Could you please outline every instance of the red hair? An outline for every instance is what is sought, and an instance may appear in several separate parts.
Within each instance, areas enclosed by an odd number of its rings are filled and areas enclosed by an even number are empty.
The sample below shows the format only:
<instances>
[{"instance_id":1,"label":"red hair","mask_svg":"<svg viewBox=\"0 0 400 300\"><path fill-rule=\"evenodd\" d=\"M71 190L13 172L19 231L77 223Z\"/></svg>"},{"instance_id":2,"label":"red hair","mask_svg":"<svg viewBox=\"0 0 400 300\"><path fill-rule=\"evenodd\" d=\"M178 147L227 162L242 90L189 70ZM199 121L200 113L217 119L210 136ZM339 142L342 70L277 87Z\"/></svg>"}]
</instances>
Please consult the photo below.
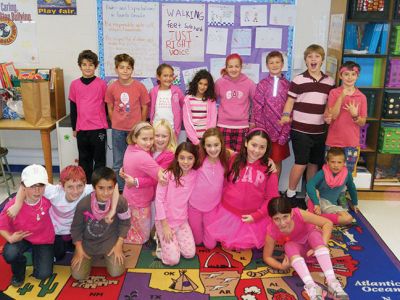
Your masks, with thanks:
<instances>
[{"instance_id":1,"label":"red hair","mask_svg":"<svg viewBox=\"0 0 400 300\"><path fill-rule=\"evenodd\" d=\"M226 69L227 66L229 61L233 59L238 59L240 63L241 66L243 63L242 57L238 54L237 53L233 53L231 54L226 57L225 66L223 69L221 69L220 73L222 76L227 74Z\"/></svg>"},{"instance_id":2,"label":"red hair","mask_svg":"<svg viewBox=\"0 0 400 300\"><path fill-rule=\"evenodd\" d=\"M82 167L78 166L71 165L66 167L60 172L60 181L63 187L68 180L77 181L81 181L86 184L86 176L84 171Z\"/></svg>"}]
</instances>

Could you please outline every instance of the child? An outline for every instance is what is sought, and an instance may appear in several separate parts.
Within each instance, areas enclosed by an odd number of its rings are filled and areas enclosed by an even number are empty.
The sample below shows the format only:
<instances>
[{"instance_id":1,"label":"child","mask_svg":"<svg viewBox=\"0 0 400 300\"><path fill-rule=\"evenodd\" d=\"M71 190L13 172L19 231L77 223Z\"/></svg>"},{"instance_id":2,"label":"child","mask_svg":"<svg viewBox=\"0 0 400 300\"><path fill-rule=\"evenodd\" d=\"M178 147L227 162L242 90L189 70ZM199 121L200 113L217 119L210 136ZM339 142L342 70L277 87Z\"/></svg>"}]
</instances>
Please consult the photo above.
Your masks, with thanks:
<instances>
[{"instance_id":1,"label":"child","mask_svg":"<svg viewBox=\"0 0 400 300\"><path fill-rule=\"evenodd\" d=\"M329 250L326 246L329 240L333 226L331 222L324 218L296 208L292 209L289 199L282 197L271 199L268 205L268 213L272 220L267 227L267 231L263 253L264 262L273 268L281 270L285 270L292 266L305 284L304 288L311 300L322 300L324 297L321 287L314 282L303 257L314 255L323 271L327 281L329 297L340 300L350 299L335 276L330 257ZM273 256L274 247L276 242L284 244L285 256L282 262L277 261ZM316 228L316 226L321 227L322 232Z\"/></svg>"},{"instance_id":2,"label":"child","mask_svg":"<svg viewBox=\"0 0 400 300\"><path fill-rule=\"evenodd\" d=\"M308 201L309 209L315 213L329 219L335 224L346 225L352 223L353 218L347 211L347 210L338 205L338 200L342 191L346 186L351 198L354 211L358 212L357 203L358 205L357 191L351 174L345 166L345 154L341 148L333 147L327 151L327 162L323 167L307 184L307 193L312 201Z\"/></svg>"},{"instance_id":3,"label":"child","mask_svg":"<svg viewBox=\"0 0 400 300\"><path fill-rule=\"evenodd\" d=\"M71 227L71 233L72 239L75 245L75 251L71 263L71 269L72 277L77 280L81 280L86 279L89 275L91 270L92 258L97 257L104 257L107 270L109 275L113 277L120 276L125 270L123 248L123 241L126 236L129 229L129 224L130 212L126 200L120 196L116 210L118 217L114 218L111 224L106 224L103 217L110 211L111 201L116 183L116 177L114 171L106 166L95 170L92 176L92 184L94 191L78 203Z\"/></svg>"},{"instance_id":4,"label":"child","mask_svg":"<svg viewBox=\"0 0 400 300\"><path fill-rule=\"evenodd\" d=\"M107 88L106 99L108 111L112 124L112 137L113 159L113 169L116 173L119 188L122 192L124 183L119 176L118 173L122 166L123 158L127 146L126 139L133 126L140 121L146 121L148 113L148 105L150 101L148 93L144 85L140 82L132 78L135 60L127 54L119 54L114 57L115 66L115 70L118 76L118 80L114 82Z\"/></svg>"},{"instance_id":5,"label":"child","mask_svg":"<svg viewBox=\"0 0 400 300\"><path fill-rule=\"evenodd\" d=\"M216 208L220 202L223 188L224 178L228 168L228 154L224 144L221 132L216 128L211 128L206 130L200 142L200 148L203 159L202 163L197 172L197 179L193 191L189 200L189 208L188 213L190 226L192 230L196 245L203 243L208 244L210 238L204 230L204 227L212 221Z\"/></svg>"},{"instance_id":6,"label":"child","mask_svg":"<svg viewBox=\"0 0 400 300\"><path fill-rule=\"evenodd\" d=\"M269 71L269 75L258 83L254 97L253 106L253 111L255 126L258 127L264 128L267 132L272 141L271 158L276 165L278 178L280 176L282 161L287 158L290 154L288 143L290 130L290 125L286 124L282 126L279 123L287 97L287 93L289 89L289 82L282 73L284 62L282 54L278 51L271 51L266 58L266 65Z\"/></svg>"},{"instance_id":7,"label":"child","mask_svg":"<svg viewBox=\"0 0 400 300\"><path fill-rule=\"evenodd\" d=\"M172 84L174 76L174 69L169 65L164 63L159 65L156 71L158 83L150 92L151 105L150 112L150 122L153 124L162 119L168 120L174 130L176 138L178 138L181 129L182 117L182 108L184 96L181 90L176 86Z\"/></svg>"},{"instance_id":8,"label":"child","mask_svg":"<svg viewBox=\"0 0 400 300\"><path fill-rule=\"evenodd\" d=\"M326 111L326 121L330 123L326 143L327 147L340 147L344 149L346 160L346 166L350 173L356 174L356 167L360 151L360 127L364 126L366 122L367 112L367 102L366 97L359 89L355 87L355 83L360 73L360 67L357 63L350 61L346 61L341 67L339 71L339 76L342 81L342 86L334 89L330 91Z\"/></svg>"},{"instance_id":9,"label":"child","mask_svg":"<svg viewBox=\"0 0 400 300\"><path fill-rule=\"evenodd\" d=\"M278 180L276 174L271 172L268 166L269 160L268 158L271 147L271 142L265 130L261 128L254 128L249 131L239 153L233 156L230 160L230 166L226 181L223 190L221 203L219 204L213 217L213 221L206 225L205 232L210 238L210 242L204 241L206 248L215 248L217 240L221 242L224 248L239 250L241 249L260 248L264 245L265 232L268 221L267 216L267 204L271 198L278 196Z\"/></svg>"},{"instance_id":10,"label":"child","mask_svg":"<svg viewBox=\"0 0 400 300\"><path fill-rule=\"evenodd\" d=\"M151 204L154 194L154 185L150 184L139 188L140 182L135 184L130 180L137 178L150 178L157 179L158 175L163 177L163 170L152 157L150 152L153 146L154 140L154 129L148 122L139 122L129 134L127 138L128 146L124 156L122 177L128 182L124 188L123 195L127 199L131 212L131 227L125 241L126 243L143 244L149 239L151 226Z\"/></svg>"},{"instance_id":11,"label":"child","mask_svg":"<svg viewBox=\"0 0 400 300\"><path fill-rule=\"evenodd\" d=\"M63 259L67 250L74 250L70 233L70 229L77 204L85 197L93 191L92 185L86 184L86 177L83 169L79 166L69 165L60 172L60 185L45 184L44 197L50 201L51 205L49 212L55 232L54 253L56 261ZM17 193L15 203L7 210L7 214L11 217L15 217L19 212L23 204L26 196L24 190L20 187ZM106 223L110 223L114 215L119 196L118 189L115 189L113 197L112 208L109 213L105 218Z\"/></svg>"},{"instance_id":12,"label":"child","mask_svg":"<svg viewBox=\"0 0 400 300\"><path fill-rule=\"evenodd\" d=\"M184 100L183 109L183 121L186 133L188 138L194 145L198 145L205 131L208 129L216 126L217 114L215 98L214 83L212 76L207 70L200 70L195 75L193 79L189 84L189 88L186 94L187 94Z\"/></svg>"},{"instance_id":13,"label":"child","mask_svg":"<svg viewBox=\"0 0 400 300\"><path fill-rule=\"evenodd\" d=\"M306 168L307 168L307 181L313 177L323 162L325 148L326 128L324 120L324 113L328 95L330 91L334 86L334 80L329 76L322 73L321 68L325 55L324 49L318 45L312 44L304 51L304 59L308 69L303 73L296 76L291 82L288 94L288 98L283 111L280 123L282 125L291 122L290 116L293 110L291 137L295 159L295 163L291 170L289 178L289 186L286 194L291 200L293 205L298 205L305 207L305 203L297 203L296 196L296 187Z\"/></svg>"},{"instance_id":14,"label":"child","mask_svg":"<svg viewBox=\"0 0 400 300\"><path fill-rule=\"evenodd\" d=\"M50 203L43 195L45 186L48 182L48 176L45 168L39 165L34 164L27 167L22 171L21 178L21 185L25 192L25 196L22 207L19 214L14 218L7 216L7 209L15 203L15 198L9 201L0 214L0 235L7 241L4 247L3 254L5 261L11 265L12 275L11 285L15 287L19 287L23 285L25 279L26 265L26 260L24 253L32 248L33 270L33 276L40 280L50 277L53 272L54 242L54 230L49 213Z\"/></svg>"},{"instance_id":15,"label":"child","mask_svg":"<svg viewBox=\"0 0 400 300\"><path fill-rule=\"evenodd\" d=\"M73 134L77 139L77 143L79 156L79 165L84 169L86 176L86 180L90 183L92 170L106 165L106 130L108 127L104 102L107 85L103 80L95 76L95 71L99 63L97 55L90 50L84 50L79 54L78 61L78 65L82 72L82 77L73 81L70 86L69 94L71 119Z\"/></svg>"},{"instance_id":16,"label":"child","mask_svg":"<svg viewBox=\"0 0 400 300\"><path fill-rule=\"evenodd\" d=\"M222 77L217 80L215 84L216 95L220 100L217 125L221 130L224 137L224 141L226 146L234 151L238 152L243 141L249 129L250 113L251 102L254 95L256 86L252 80L248 78L245 74L241 73L242 65L242 59L240 55L235 53L227 56L226 59L225 68L221 70Z\"/></svg>"},{"instance_id":17,"label":"child","mask_svg":"<svg viewBox=\"0 0 400 300\"><path fill-rule=\"evenodd\" d=\"M179 145L176 151L174 160L168 169L167 177L168 181L167 186L158 185L155 199L156 213L156 230L160 241L161 247L160 258L164 264L172 266L178 264L180 259L181 254L186 258L192 258L195 254L195 245L192 232L188 222L188 202L194 186L197 172L195 171L198 167L198 156L197 147L189 142L184 142Z\"/></svg>"}]
</instances>

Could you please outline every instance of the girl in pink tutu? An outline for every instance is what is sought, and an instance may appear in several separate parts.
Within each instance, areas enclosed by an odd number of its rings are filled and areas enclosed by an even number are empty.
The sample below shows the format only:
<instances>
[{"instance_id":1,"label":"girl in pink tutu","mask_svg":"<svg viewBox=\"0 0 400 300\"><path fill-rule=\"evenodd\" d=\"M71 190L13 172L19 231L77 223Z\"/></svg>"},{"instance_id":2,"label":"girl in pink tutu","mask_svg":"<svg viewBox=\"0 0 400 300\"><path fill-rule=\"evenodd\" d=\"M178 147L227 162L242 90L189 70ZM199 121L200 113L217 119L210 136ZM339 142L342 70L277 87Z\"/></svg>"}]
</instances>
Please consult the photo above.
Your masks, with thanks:
<instances>
[{"instance_id":1,"label":"girl in pink tutu","mask_svg":"<svg viewBox=\"0 0 400 300\"><path fill-rule=\"evenodd\" d=\"M225 147L222 134L217 128L211 128L206 130L200 142L202 158L202 164L198 171L197 180L193 191L189 201L189 221L194 237L195 242L197 245L202 243L209 244L212 240L204 230L205 225L213 221L213 214L221 199L224 180L224 177L228 169L228 153Z\"/></svg>"},{"instance_id":2,"label":"girl in pink tutu","mask_svg":"<svg viewBox=\"0 0 400 300\"><path fill-rule=\"evenodd\" d=\"M325 218L297 208L291 208L290 201L286 198L278 197L271 200L268 205L268 213L272 220L267 227L267 232L263 256L264 262L276 269L285 270L292 266L305 284L304 288L309 296L311 300L319 300L324 299L324 293L321 287L314 282L303 257L314 255L316 258L326 278L329 296L333 299L347 300L349 297L343 289L339 281L336 279L332 265L329 250L326 246L330 237L333 225L331 221ZM284 245L285 257L281 263L272 256L276 241ZM322 232L315 227L322 227Z\"/></svg>"},{"instance_id":3,"label":"girl in pink tutu","mask_svg":"<svg viewBox=\"0 0 400 300\"><path fill-rule=\"evenodd\" d=\"M205 234L210 235L210 240L204 241L206 248L214 248L219 240L224 248L239 250L253 248L263 248L266 230L266 226L268 222L267 213L267 205L270 199L279 195L278 192L278 181L276 173L271 172L269 165L268 167L271 142L265 130L261 128L254 128L247 133L244 143L241 146L240 152L232 156L230 160L230 166L226 181L223 188L222 199L213 216L213 220L205 229Z\"/></svg>"},{"instance_id":4,"label":"girl in pink tutu","mask_svg":"<svg viewBox=\"0 0 400 300\"><path fill-rule=\"evenodd\" d=\"M176 151L174 160L168 169L167 178L168 182L166 186L158 184L157 188L155 201L156 211L155 222L157 234L161 245L161 249L157 249L156 253L163 263L170 266L178 264L180 259L181 254L186 258L192 258L195 254L195 245L192 232L188 222L188 203L195 184L197 174L198 162L198 151L196 146L189 142L183 142L178 147Z\"/></svg>"}]
</instances>

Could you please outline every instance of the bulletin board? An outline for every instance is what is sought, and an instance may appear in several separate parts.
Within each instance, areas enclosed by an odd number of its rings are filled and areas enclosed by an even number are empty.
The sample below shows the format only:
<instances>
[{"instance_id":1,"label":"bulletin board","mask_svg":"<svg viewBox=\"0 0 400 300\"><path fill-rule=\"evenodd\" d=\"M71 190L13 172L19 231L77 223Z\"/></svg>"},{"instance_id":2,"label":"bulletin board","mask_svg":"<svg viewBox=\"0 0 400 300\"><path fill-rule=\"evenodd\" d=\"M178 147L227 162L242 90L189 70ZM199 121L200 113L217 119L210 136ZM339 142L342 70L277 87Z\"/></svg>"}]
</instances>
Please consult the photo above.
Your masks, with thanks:
<instances>
[{"instance_id":1,"label":"bulletin board","mask_svg":"<svg viewBox=\"0 0 400 300\"><path fill-rule=\"evenodd\" d=\"M285 75L290 78L292 70L292 51L296 8L294 0L289 0L215 1L211 0L185 1L170 1L160 0L156 2L123 0L97 0L97 13L100 68L100 76L108 80L116 77L113 57L117 54L127 53L135 59L134 77L142 81L149 90L155 83L156 69L160 63L168 63L174 67L175 83L185 90L188 83L199 69L208 69L216 81L220 76L220 70L225 66L225 57L231 53L238 53L242 56L244 63L242 71L257 83L267 75L265 58L269 51L278 50L284 54L285 62Z\"/></svg>"}]
</instances>

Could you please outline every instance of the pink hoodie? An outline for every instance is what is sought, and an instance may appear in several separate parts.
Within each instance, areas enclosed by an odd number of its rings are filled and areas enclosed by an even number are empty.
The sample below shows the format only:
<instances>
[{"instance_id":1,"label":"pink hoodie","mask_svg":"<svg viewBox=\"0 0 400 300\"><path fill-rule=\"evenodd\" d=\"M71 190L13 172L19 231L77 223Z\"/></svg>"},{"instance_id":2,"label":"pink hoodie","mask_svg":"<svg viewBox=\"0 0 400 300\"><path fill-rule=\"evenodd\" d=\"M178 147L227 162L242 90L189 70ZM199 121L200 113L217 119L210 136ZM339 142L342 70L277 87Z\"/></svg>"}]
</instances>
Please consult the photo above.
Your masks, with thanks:
<instances>
[{"instance_id":1,"label":"pink hoodie","mask_svg":"<svg viewBox=\"0 0 400 300\"><path fill-rule=\"evenodd\" d=\"M219 127L232 128L245 128L249 126L250 116L250 106L255 93L256 84L244 74L242 72L237 79L233 80L227 74L217 80L215 84L216 96L221 99L218 112L218 120L217 124Z\"/></svg>"},{"instance_id":2,"label":"pink hoodie","mask_svg":"<svg viewBox=\"0 0 400 300\"><path fill-rule=\"evenodd\" d=\"M186 133L189 139L193 144L198 145L200 141L197 136L192 120L192 113L190 103L190 98L194 96L188 95L184 98L183 111L183 121ZM207 122L206 129L212 128L216 126L217 114L216 105L216 101L212 101L208 99L207 102Z\"/></svg>"},{"instance_id":3,"label":"pink hoodie","mask_svg":"<svg viewBox=\"0 0 400 300\"><path fill-rule=\"evenodd\" d=\"M128 145L124 157L123 164L124 172L133 177L141 177L139 178L148 177L157 179L158 172L161 168L152 157L150 153L145 151L137 145ZM123 191L123 195L127 200L129 205L132 205L141 208L150 206L150 204L154 196L154 186L145 187L138 189L135 187L129 187L128 188L126 184Z\"/></svg>"},{"instance_id":4,"label":"pink hoodie","mask_svg":"<svg viewBox=\"0 0 400 300\"><path fill-rule=\"evenodd\" d=\"M172 96L171 98L172 110L174 118L174 130L177 137L178 137L181 129L182 121L182 108L184 97L183 93L182 92L178 86L172 85L171 88L171 92ZM158 91L159 89L159 85L156 85L150 92L151 105L150 108L150 120L152 124L154 119L155 113L155 109Z\"/></svg>"}]
</instances>

